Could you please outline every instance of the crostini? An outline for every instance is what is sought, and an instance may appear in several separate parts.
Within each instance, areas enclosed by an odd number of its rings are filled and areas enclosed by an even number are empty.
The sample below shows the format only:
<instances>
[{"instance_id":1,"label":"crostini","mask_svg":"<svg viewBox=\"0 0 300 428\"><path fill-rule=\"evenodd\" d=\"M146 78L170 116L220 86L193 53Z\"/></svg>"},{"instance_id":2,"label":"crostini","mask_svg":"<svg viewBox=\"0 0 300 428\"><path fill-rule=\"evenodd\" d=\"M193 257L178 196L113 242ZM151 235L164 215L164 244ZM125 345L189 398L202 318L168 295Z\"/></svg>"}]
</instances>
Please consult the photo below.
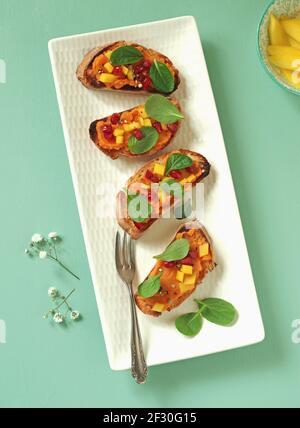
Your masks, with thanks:
<instances>
[{"instance_id":1,"label":"crostini","mask_svg":"<svg viewBox=\"0 0 300 428\"><path fill-rule=\"evenodd\" d=\"M175 204L177 195L175 195L176 190L170 191L171 187L179 187L181 197L181 190L185 184L190 183L194 186L208 175L210 171L210 165L206 158L200 154L184 149L180 149L162 155L156 159L147 163L140 169L128 180L124 189L117 194L117 219L120 226L134 239L138 239L164 212ZM136 214L135 205L143 205L143 214ZM159 188L155 195L153 187Z\"/></svg>"},{"instance_id":2,"label":"crostini","mask_svg":"<svg viewBox=\"0 0 300 428\"><path fill-rule=\"evenodd\" d=\"M139 286L135 296L136 303L140 310L146 314L157 317L161 315L163 312L170 311L177 307L191 295L196 289L197 285L203 281L207 273L213 270L215 266L213 251L210 239L205 230L198 221L183 224L178 230L174 239L167 249L160 255L155 257L157 261L154 267L144 282Z\"/></svg>"},{"instance_id":3,"label":"crostini","mask_svg":"<svg viewBox=\"0 0 300 428\"><path fill-rule=\"evenodd\" d=\"M108 117L92 122L89 131L91 139L102 152L113 159L117 159L119 156L140 158L141 157L150 156L160 151L170 144L179 129L180 123L180 119L172 123L164 123L148 115L147 106L147 102L120 113L115 113ZM178 101L174 99L164 99L163 104L168 103L177 108L179 114L181 110ZM155 97L161 97L156 94Z\"/></svg>"},{"instance_id":4,"label":"crostini","mask_svg":"<svg viewBox=\"0 0 300 428\"><path fill-rule=\"evenodd\" d=\"M178 88L180 82L179 73L170 60L164 55L158 52L135 43L129 43L125 41L118 41L101 47L97 47L87 53L78 67L76 74L80 82L89 89L104 90L117 90L125 92L148 93L157 93L170 94Z\"/></svg>"}]
</instances>

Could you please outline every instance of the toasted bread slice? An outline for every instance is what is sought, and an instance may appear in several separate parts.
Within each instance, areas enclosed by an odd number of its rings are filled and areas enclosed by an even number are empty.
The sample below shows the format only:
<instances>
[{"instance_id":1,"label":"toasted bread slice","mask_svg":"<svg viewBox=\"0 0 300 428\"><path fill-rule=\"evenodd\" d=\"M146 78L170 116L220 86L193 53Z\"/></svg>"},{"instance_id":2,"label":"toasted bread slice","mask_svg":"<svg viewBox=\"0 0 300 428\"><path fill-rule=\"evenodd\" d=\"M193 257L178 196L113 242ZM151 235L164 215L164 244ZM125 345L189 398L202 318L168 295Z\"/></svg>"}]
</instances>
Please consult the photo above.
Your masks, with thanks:
<instances>
[{"instance_id":1,"label":"toasted bread slice","mask_svg":"<svg viewBox=\"0 0 300 428\"><path fill-rule=\"evenodd\" d=\"M188 182L194 186L205 178L210 173L210 164L204 156L195 152L184 149L181 149L166 153L155 159L147 163L134 174L127 182L124 190L120 191L117 196L117 220L120 226L134 239L138 239L163 213L163 204L155 205L154 211L158 215L154 215L142 222L135 221L128 215L127 204L127 195L128 189L137 188L139 193L148 192L150 191L151 184L155 183L159 184L167 178L172 178L176 181L182 184ZM167 177L163 175L159 175L155 173L155 168L159 167L165 170L166 164L169 157L174 154L180 154L185 155L191 158L193 162L192 166L175 172L181 177L175 178L171 174ZM169 200L171 207L175 201Z\"/></svg>"},{"instance_id":2,"label":"toasted bread slice","mask_svg":"<svg viewBox=\"0 0 300 428\"><path fill-rule=\"evenodd\" d=\"M198 284L203 281L207 273L213 270L215 266L214 256L211 241L207 233L201 224L197 221L193 221L180 226L173 241L183 238L189 240L190 248L189 256L183 260L170 263L165 263L159 259L147 278L161 274L160 281L161 288L159 292L150 298L145 298L136 293L135 296L136 303L140 310L146 314L157 317L161 315L163 312L170 311L177 307L191 295L196 289ZM188 270L188 273L183 273L182 270Z\"/></svg>"},{"instance_id":3,"label":"toasted bread slice","mask_svg":"<svg viewBox=\"0 0 300 428\"><path fill-rule=\"evenodd\" d=\"M116 159L120 156L136 158L148 157L162 150L169 145L179 129L180 121L170 126L159 123L147 115L145 111L145 105L141 104L131 109L95 121L91 123L89 131L91 139L100 150L112 159ZM154 126L159 132L159 137L154 147L142 154L135 154L131 153L128 147L128 141L131 135L134 135L137 129L143 128L144 124L148 126ZM170 101L181 110L178 100L170 98ZM102 129L110 129L108 136ZM117 133L121 137L118 140ZM115 118L119 119L117 122Z\"/></svg>"},{"instance_id":4,"label":"toasted bread slice","mask_svg":"<svg viewBox=\"0 0 300 428\"><path fill-rule=\"evenodd\" d=\"M113 74L113 67L110 63L109 59L112 52L116 49L123 46L132 46L139 50L143 55L143 61L147 61L150 66L156 60L163 63L167 66L174 78L174 86L173 93L178 87L180 82L179 73L170 60L164 55L158 52L135 43L131 43L124 41L118 41L107 45L95 48L86 54L81 63L78 67L76 73L77 77L81 83L89 89L102 90L117 90L122 92L147 94L148 93L161 93L152 85L145 84L145 77L148 76L149 66L143 69L138 73L135 64L131 65L125 65L120 68L125 71L117 74ZM108 81L103 82L100 75L104 73Z\"/></svg>"}]
</instances>

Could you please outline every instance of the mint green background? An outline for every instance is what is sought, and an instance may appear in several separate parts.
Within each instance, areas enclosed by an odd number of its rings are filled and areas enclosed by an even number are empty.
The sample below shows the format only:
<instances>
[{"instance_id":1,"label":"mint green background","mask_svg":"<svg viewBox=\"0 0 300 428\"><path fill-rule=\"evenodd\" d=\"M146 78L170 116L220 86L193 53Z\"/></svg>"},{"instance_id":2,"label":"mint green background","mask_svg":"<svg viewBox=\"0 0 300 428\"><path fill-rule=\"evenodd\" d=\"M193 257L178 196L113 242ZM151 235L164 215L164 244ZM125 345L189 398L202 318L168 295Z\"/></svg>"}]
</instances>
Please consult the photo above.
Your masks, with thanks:
<instances>
[{"instance_id":1,"label":"mint green background","mask_svg":"<svg viewBox=\"0 0 300 428\"><path fill-rule=\"evenodd\" d=\"M125 1L77 0L0 0L0 57L7 61L7 85L0 85L0 107L1 241L0 318L7 323L7 343L0 346L0 406L44 407L55 406L144 407L295 406L300 405L300 345L291 344L292 320L300 318L299 255L299 206L300 158L299 129L300 99L276 86L261 67L256 51L256 27L269 0L152 0L145 3L138 0ZM198 23L223 129L266 330L266 340L262 344L207 357L151 368L148 384L144 386L135 385L128 372L113 372L109 368L74 195L47 50L47 41L52 38L172 17L181 15L194 15ZM81 282L77 282L48 261L28 260L23 253L32 232L46 233L51 230L63 232L65 240L63 259L80 274ZM54 285L66 292L76 285L77 290L71 301L84 315L83 321L66 329L55 327L40 318L48 306L47 287Z\"/></svg>"}]
</instances>

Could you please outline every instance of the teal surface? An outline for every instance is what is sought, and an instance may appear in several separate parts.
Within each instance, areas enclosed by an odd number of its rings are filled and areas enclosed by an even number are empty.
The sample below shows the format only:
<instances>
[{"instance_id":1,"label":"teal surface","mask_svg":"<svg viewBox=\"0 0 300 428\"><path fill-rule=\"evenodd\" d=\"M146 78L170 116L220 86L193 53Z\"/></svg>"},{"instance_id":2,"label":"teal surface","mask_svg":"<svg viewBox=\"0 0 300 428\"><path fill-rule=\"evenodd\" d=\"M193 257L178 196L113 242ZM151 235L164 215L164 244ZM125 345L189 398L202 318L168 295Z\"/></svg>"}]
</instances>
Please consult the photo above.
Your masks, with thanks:
<instances>
[{"instance_id":1,"label":"teal surface","mask_svg":"<svg viewBox=\"0 0 300 428\"><path fill-rule=\"evenodd\" d=\"M0 344L0 407L94 406L101 407L205 407L300 406L300 345L292 344L292 320L300 318L299 249L300 156L299 127L300 99L276 86L261 67L256 50L256 28L269 0L152 0L148 2L132 1L70 0L0 0L0 57L7 63L7 84L0 84L0 106L1 252L0 319L5 320L7 331L6 344ZM198 23L222 125L266 331L266 340L261 344L220 354L152 368L146 386L135 385L128 372L113 372L109 368L74 195L47 49L48 40L57 37L173 17L181 15L194 15ZM46 233L52 229L63 233L65 239L63 260L82 277L78 283L48 261L26 259L24 249L33 232ZM82 322L65 329L56 328L40 317L48 306L47 288L52 285L66 292L76 285L77 290L71 301L84 315Z\"/></svg>"}]
</instances>

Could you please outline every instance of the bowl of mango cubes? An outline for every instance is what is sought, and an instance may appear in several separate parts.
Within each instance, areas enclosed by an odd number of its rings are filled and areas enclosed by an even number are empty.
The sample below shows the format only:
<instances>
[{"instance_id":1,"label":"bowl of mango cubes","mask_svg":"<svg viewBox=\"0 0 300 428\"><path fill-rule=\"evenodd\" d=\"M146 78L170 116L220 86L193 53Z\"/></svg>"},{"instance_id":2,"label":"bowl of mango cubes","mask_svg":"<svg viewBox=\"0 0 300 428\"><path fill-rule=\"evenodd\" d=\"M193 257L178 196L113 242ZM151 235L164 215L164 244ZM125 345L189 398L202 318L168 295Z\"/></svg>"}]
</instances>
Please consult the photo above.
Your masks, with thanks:
<instances>
[{"instance_id":1,"label":"bowl of mango cubes","mask_svg":"<svg viewBox=\"0 0 300 428\"><path fill-rule=\"evenodd\" d=\"M295 94L300 95L300 0L274 0L268 7L263 16L259 25L258 34L258 49L261 62L268 73L276 83L287 90Z\"/></svg>"}]
</instances>

